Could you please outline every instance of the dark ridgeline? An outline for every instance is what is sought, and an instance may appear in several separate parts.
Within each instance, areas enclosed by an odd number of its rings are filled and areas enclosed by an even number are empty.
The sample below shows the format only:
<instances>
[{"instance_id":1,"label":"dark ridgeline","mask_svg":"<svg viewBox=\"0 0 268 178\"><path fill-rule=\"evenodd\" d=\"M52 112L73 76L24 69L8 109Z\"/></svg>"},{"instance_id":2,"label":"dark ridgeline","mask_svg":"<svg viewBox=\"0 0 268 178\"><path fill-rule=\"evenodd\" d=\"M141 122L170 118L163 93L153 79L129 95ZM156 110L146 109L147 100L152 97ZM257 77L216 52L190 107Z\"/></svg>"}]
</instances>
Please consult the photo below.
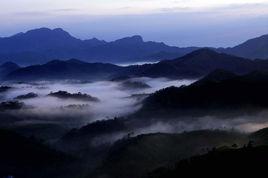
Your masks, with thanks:
<instances>
[{"instance_id":1,"label":"dark ridgeline","mask_svg":"<svg viewBox=\"0 0 268 178\"><path fill-rule=\"evenodd\" d=\"M82 80L93 79L91 80L100 79L106 79L110 76L121 71L123 68L112 64L96 63L88 63L73 59L66 61L54 60L42 65L35 65L19 69L7 75L6 79L11 80L23 81L40 80L60 80L73 79Z\"/></svg>"},{"instance_id":2,"label":"dark ridgeline","mask_svg":"<svg viewBox=\"0 0 268 178\"><path fill-rule=\"evenodd\" d=\"M37 65L21 68L10 73L5 78L5 80L27 81L36 80L58 80L67 79L90 80L109 80L117 78L142 77L164 77L176 79L199 78L217 69L223 69L238 74L243 74L257 70L268 70L268 60L252 60L238 57L222 53L218 53L210 49L204 49L198 50L179 58L172 60L165 60L155 64L135 65L133 66L123 67L111 64L99 63L88 63L73 59L66 61L55 60L42 65Z\"/></svg>"},{"instance_id":3,"label":"dark ridgeline","mask_svg":"<svg viewBox=\"0 0 268 178\"><path fill-rule=\"evenodd\" d=\"M144 117L164 117L170 115L170 117L187 115L202 113L204 114L213 113L223 113L219 111L232 112L237 112L241 111L244 112L264 109L268 107L268 97L267 93L268 87L268 73L266 72L255 71L244 75L236 75L227 71L219 70L211 73L202 79L188 86L166 88L156 92L144 100L142 109L136 113Z\"/></svg>"},{"instance_id":4,"label":"dark ridgeline","mask_svg":"<svg viewBox=\"0 0 268 178\"><path fill-rule=\"evenodd\" d=\"M69 99L78 100L85 101L98 102L101 101L97 98L87 94L83 94L79 92L80 93L69 93L66 91L59 91L57 92L51 92L51 93L47 95L53 97L55 97L61 99Z\"/></svg>"},{"instance_id":5,"label":"dark ridgeline","mask_svg":"<svg viewBox=\"0 0 268 178\"><path fill-rule=\"evenodd\" d=\"M222 69L230 71L238 74L245 73L255 70L264 69L268 69L268 62L264 61L260 64L262 62L255 60L254 61L247 59L238 57L222 53L218 53L208 48L197 50L191 53L177 59L169 60L162 61L156 64L149 65L145 65L140 68L138 75L144 76L155 77L183 78L198 78L203 76L217 69Z\"/></svg>"}]
</instances>

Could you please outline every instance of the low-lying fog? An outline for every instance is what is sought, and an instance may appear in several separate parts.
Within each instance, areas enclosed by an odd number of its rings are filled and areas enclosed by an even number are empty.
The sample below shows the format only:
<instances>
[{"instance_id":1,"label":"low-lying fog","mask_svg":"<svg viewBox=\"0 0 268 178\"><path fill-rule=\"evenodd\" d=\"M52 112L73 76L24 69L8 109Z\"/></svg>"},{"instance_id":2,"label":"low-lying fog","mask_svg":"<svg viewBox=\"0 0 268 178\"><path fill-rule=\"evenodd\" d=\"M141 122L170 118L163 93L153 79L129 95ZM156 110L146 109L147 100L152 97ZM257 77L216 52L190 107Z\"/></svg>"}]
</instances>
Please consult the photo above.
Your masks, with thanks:
<instances>
[{"instance_id":1,"label":"low-lying fog","mask_svg":"<svg viewBox=\"0 0 268 178\"><path fill-rule=\"evenodd\" d=\"M39 97L28 99L19 100L26 104L26 109L8 111L8 114L25 118L14 123L20 125L36 123L59 123L71 127L79 127L97 120L111 119L115 117L125 116L138 110L141 106L141 102L147 95L165 87L174 86L188 85L194 82L194 80L171 80L164 78L136 78L123 81L109 81L89 82L69 81L47 82L23 83L6 83L1 85L9 86L13 88L6 92L0 93L1 102L13 100L18 96L27 94L31 92L36 93ZM150 126L136 130L134 134L162 132L166 133L187 131L205 129L232 129L239 130L243 132L251 132L268 126L266 119L268 113L265 111L253 116L243 115L232 118L222 119L209 116L204 117L193 120L187 119L168 121L157 121ZM98 98L99 102L70 99L62 99L47 95L52 92L56 92L61 90L70 93L76 93L80 92Z\"/></svg>"},{"instance_id":2,"label":"low-lying fog","mask_svg":"<svg viewBox=\"0 0 268 178\"><path fill-rule=\"evenodd\" d=\"M136 78L132 79L129 79L127 84L125 81L110 81L88 82L70 81L48 82L22 83L6 83L1 85L11 86L12 89L4 93L0 93L2 101L9 101L18 96L27 94L31 92L36 93L39 97L28 99L19 100L25 103L28 108L21 111L11 111L15 114L29 115L36 118L47 116L48 121L52 121L48 119L55 118L49 116L61 116L65 117L76 116L76 121L78 125L86 124L94 121L123 116L134 112L141 107L141 98L147 95L142 95L138 98L139 94L149 94L166 87L173 86L189 85L194 81L187 80L171 80L163 78L151 79L153 78ZM83 94L87 94L98 98L101 102L92 102L70 99L62 99L46 95L52 92L56 92L61 90L70 93L76 93L80 92ZM146 84L151 87L139 86L139 84ZM67 107L74 105L81 106L79 107ZM23 122L32 122L28 120ZM134 82L133 86L131 82Z\"/></svg>"}]
</instances>

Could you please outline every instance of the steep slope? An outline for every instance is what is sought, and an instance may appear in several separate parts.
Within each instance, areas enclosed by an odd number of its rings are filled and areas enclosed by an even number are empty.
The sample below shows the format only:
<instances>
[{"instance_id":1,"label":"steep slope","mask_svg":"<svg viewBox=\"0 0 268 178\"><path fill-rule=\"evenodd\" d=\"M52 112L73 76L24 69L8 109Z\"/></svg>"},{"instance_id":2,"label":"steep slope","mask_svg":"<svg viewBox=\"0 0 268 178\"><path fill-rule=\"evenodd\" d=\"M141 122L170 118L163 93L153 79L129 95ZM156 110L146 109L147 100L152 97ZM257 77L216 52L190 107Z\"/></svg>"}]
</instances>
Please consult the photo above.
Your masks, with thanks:
<instances>
[{"instance_id":1,"label":"steep slope","mask_svg":"<svg viewBox=\"0 0 268 178\"><path fill-rule=\"evenodd\" d=\"M252 39L251 39L239 45L232 48L228 48L223 50L222 51L229 54L233 54L234 55L252 59L267 59L268 57L268 34Z\"/></svg>"}]
</instances>

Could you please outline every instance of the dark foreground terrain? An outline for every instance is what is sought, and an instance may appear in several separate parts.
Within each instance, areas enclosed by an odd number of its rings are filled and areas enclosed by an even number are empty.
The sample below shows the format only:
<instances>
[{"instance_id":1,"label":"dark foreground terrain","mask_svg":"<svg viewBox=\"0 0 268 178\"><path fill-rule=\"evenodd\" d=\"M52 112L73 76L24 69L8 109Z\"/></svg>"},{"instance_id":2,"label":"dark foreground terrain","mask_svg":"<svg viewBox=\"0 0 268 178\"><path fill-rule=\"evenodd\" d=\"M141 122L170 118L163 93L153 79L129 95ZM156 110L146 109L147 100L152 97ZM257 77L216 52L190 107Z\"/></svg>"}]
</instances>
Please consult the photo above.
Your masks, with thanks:
<instances>
[{"instance_id":1,"label":"dark foreground terrain","mask_svg":"<svg viewBox=\"0 0 268 178\"><path fill-rule=\"evenodd\" d=\"M27 178L36 177L109 177L114 178L157 177L179 177L182 175L190 175L200 171L202 175L211 175L215 171L222 172L227 175L233 172L246 171L253 173L265 167L264 162L268 161L267 133L267 129L265 129L249 134L243 134L231 131L208 130L188 132L177 134L148 134L135 137L126 137L110 145L88 149L81 149L84 151L75 152L68 150L57 151L52 145L48 146L33 137L27 138L19 135L13 131L1 130L0 135L1 152L0 171L1 176L13 175L15 177L23 177ZM77 142L76 146L82 148Z\"/></svg>"},{"instance_id":2,"label":"dark foreground terrain","mask_svg":"<svg viewBox=\"0 0 268 178\"><path fill-rule=\"evenodd\" d=\"M124 117L107 118L103 120L94 121L78 126L72 124L78 119L78 115L72 115L72 111L65 115L30 115L31 107L27 106L24 102L38 96L32 94L20 95L19 99L24 101L4 101L0 103L0 117L1 121L0 138L0 177L10 176L28 178L44 177L58 178L62 177L101 178L123 178L164 177L171 178L198 172L202 172L206 176L212 170L229 174L233 171L239 172L244 170L254 172L264 167L264 162L268 161L268 152L267 143L268 133L266 128L256 132L239 130L236 126L237 121L243 126L252 126L254 131L266 126L266 114L258 116L267 109L268 74L264 71L257 71L244 74L239 74L223 70L216 70L188 86L170 87L145 96L140 102L142 107L135 112ZM50 93L50 97L59 100L71 100L76 102L80 100L92 101L87 109L102 101L88 94L60 92ZM151 88L142 83L126 83L131 88ZM3 93L13 89L5 86ZM78 107L81 105L72 105L68 107ZM205 119L210 116L210 120ZM63 112L65 108L59 111ZM200 127L203 123L204 127Z\"/></svg>"}]
</instances>

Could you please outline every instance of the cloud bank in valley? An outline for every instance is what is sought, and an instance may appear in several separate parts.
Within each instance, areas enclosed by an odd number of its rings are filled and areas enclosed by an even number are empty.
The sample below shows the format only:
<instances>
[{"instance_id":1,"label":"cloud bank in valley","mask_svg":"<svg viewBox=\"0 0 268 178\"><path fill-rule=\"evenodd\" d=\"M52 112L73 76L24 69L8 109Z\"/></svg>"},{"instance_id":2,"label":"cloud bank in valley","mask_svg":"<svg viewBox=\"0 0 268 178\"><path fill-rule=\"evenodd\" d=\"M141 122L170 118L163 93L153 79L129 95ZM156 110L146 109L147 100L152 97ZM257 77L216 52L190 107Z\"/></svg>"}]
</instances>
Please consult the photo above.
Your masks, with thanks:
<instances>
[{"instance_id":1,"label":"cloud bank in valley","mask_svg":"<svg viewBox=\"0 0 268 178\"><path fill-rule=\"evenodd\" d=\"M10 84L14 88L6 93L2 94L2 101L7 101L12 100L18 96L27 94L31 92L35 93L39 96L36 98L21 100L28 106L35 107L21 111L22 114L29 115L34 118L34 116L39 116L36 118L47 118L51 121L49 118L53 118L56 116L64 120L65 116L77 118L71 122L75 122L80 126L97 120L110 119L114 117L120 117L125 116L137 110L141 107L140 101L131 95L144 94L149 94L165 87L186 85L191 83L194 81L183 80L179 81L162 78L155 79L145 78L136 78L130 80L133 81L149 84L150 88L130 88L122 89L121 82L103 81L89 83L71 82L59 82L55 83L49 82L41 82L29 84ZM61 90L71 93L76 93L80 92L83 94L88 94L99 99L101 102L92 102L70 99L63 99L47 96L50 92L56 92ZM71 107L73 106L79 106L77 107Z\"/></svg>"}]
</instances>

